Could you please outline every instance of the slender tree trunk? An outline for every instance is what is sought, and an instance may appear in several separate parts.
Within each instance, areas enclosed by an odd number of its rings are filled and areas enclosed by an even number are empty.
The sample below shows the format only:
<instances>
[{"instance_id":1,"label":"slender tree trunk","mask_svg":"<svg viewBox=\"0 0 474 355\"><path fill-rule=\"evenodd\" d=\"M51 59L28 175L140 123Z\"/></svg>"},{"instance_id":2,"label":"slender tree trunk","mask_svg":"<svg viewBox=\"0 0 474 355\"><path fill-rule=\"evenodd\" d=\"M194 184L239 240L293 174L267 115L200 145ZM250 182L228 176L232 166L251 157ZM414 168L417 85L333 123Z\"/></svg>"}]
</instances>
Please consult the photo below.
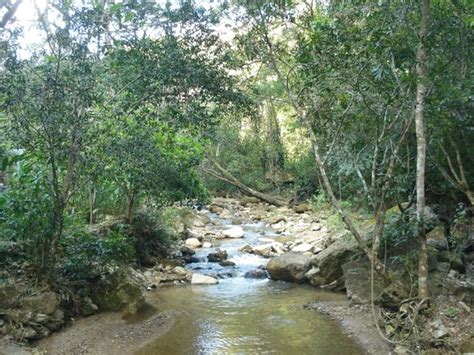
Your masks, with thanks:
<instances>
[{"instance_id":1,"label":"slender tree trunk","mask_svg":"<svg viewBox=\"0 0 474 355\"><path fill-rule=\"evenodd\" d=\"M127 199L127 220L130 225L132 222L135 204L135 200L136 196L135 192L133 190L128 194Z\"/></svg>"},{"instance_id":2,"label":"slender tree trunk","mask_svg":"<svg viewBox=\"0 0 474 355\"><path fill-rule=\"evenodd\" d=\"M89 207L89 224L93 224L95 221L95 215L94 211L95 207L96 194L92 181L89 181L88 187Z\"/></svg>"},{"instance_id":3,"label":"slender tree trunk","mask_svg":"<svg viewBox=\"0 0 474 355\"><path fill-rule=\"evenodd\" d=\"M417 52L417 62L416 69L417 81L415 119L417 150L416 184L417 198L417 228L419 244L418 292L419 299L425 299L429 297L428 281L428 261L426 239L426 232L424 224L425 204L425 176L426 148L425 125L424 118L427 74L426 75L425 50L425 41L426 41L430 7L430 0L423 0L422 11L422 15L419 33L419 42Z\"/></svg>"}]
</instances>

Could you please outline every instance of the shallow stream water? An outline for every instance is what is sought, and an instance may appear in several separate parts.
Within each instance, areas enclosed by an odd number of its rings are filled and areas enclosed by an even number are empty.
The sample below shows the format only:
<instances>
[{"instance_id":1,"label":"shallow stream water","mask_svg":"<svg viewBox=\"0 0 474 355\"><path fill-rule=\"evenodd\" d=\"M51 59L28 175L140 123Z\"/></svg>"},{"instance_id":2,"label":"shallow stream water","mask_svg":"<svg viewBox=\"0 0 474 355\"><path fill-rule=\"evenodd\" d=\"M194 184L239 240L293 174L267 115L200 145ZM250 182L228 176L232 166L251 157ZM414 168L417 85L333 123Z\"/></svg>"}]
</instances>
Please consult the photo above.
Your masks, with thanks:
<instances>
[{"instance_id":1,"label":"shallow stream water","mask_svg":"<svg viewBox=\"0 0 474 355\"><path fill-rule=\"evenodd\" d=\"M217 285L201 286L192 285L162 288L150 295L149 301L158 311L170 314L177 321L168 333L138 351L137 354L310 354L360 354L364 353L350 339L343 335L335 322L312 311L304 309L304 305L315 300L327 301L345 299L345 295L326 292L310 287L265 279L250 279L244 277L245 273L267 263L268 259L250 254L241 253L238 249L245 244L255 245L264 243L258 241L260 237L275 238L276 232L260 223L242 225L246 233L244 239L224 240L214 245L228 252L230 260L236 263L236 267L223 267L215 263L207 263L206 256L216 248L198 249L196 256L202 261L190 264L186 268L203 274L218 275L222 277ZM228 221L222 220L223 228L230 227ZM215 220L216 215L209 215Z\"/></svg>"}]
</instances>

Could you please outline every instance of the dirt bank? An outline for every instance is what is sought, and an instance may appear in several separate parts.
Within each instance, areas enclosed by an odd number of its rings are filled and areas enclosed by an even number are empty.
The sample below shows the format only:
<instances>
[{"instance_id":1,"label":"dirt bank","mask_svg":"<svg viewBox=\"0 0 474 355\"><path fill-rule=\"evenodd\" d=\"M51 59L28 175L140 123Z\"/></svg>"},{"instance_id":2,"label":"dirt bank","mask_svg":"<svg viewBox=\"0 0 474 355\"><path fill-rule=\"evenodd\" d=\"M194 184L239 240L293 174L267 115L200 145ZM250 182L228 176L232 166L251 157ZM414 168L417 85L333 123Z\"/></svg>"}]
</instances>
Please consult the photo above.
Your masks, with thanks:
<instances>
[{"instance_id":1,"label":"dirt bank","mask_svg":"<svg viewBox=\"0 0 474 355\"><path fill-rule=\"evenodd\" d=\"M170 314L157 314L151 315L144 321L140 316L136 319L128 319L120 313L102 313L90 317L81 319L76 321L64 330L38 342L35 346L35 350L49 354L66 354L70 355L83 354L130 354L166 333L172 327L174 320Z\"/></svg>"},{"instance_id":2,"label":"dirt bank","mask_svg":"<svg viewBox=\"0 0 474 355\"><path fill-rule=\"evenodd\" d=\"M326 315L337 322L344 334L351 338L367 353L377 355L390 354L391 350L391 346L381 338L373 322L370 310L368 306L354 306L350 307L348 301L338 301L322 302L318 301L307 305L307 309L311 309Z\"/></svg>"}]
</instances>

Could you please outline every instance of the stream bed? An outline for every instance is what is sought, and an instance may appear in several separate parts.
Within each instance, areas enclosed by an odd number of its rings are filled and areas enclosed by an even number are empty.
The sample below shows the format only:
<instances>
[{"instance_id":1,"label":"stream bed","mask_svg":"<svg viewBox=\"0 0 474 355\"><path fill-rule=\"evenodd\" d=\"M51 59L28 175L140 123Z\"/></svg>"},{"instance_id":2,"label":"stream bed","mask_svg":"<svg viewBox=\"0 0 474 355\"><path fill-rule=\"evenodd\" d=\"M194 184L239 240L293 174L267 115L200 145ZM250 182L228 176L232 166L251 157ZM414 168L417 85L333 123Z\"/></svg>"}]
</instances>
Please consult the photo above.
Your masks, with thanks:
<instances>
[{"instance_id":1,"label":"stream bed","mask_svg":"<svg viewBox=\"0 0 474 355\"><path fill-rule=\"evenodd\" d=\"M188 264L187 268L195 272L220 277L219 284L206 286L188 285L162 288L148 295L148 302L160 312L175 319L175 323L167 333L135 352L140 355L147 354L363 354L362 350L349 338L343 335L335 322L313 311L304 309L303 305L316 300L326 301L345 300L345 295L322 291L312 287L264 279L245 278L245 273L267 264L268 260L257 255L241 253L238 249L246 244L254 245L261 244L259 238L274 238L278 235L263 223L241 225L245 232L245 238L217 240L213 248L197 249L196 256L200 262ZM216 263L207 262L206 256L218 247L225 250L229 253L228 259L236 264L234 267L224 267ZM227 220L219 220L223 228L232 227ZM136 318L132 322L143 321L146 315ZM211 219L216 219L216 215L210 214Z\"/></svg>"}]
</instances>

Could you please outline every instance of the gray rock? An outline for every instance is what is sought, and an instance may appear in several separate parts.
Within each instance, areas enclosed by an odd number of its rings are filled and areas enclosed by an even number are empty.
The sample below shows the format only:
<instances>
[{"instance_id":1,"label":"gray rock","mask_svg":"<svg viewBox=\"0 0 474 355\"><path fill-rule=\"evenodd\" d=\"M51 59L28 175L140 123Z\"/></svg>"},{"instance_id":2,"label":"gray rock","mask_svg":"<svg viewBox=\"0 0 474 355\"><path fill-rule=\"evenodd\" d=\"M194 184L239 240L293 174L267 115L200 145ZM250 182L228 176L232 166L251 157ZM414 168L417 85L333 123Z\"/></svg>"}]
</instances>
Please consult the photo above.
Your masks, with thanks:
<instances>
[{"instance_id":1,"label":"gray rock","mask_svg":"<svg viewBox=\"0 0 474 355\"><path fill-rule=\"evenodd\" d=\"M219 265L220 265L224 267L231 267L236 265L235 263L229 260L224 260L220 262L219 261Z\"/></svg>"},{"instance_id":2,"label":"gray rock","mask_svg":"<svg viewBox=\"0 0 474 355\"><path fill-rule=\"evenodd\" d=\"M101 310L111 310L115 311L124 309L129 313L135 313L143 307L145 300L142 292L143 288L140 280L134 276L132 272L127 268L118 268L109 274L103 276L96 286L92 293L92 300Z\"/></svg>"},{"instance_id":3,"label":"gray rock","mask_svg":"<svg viewBox=\"0 0 474 355\"><path fill-rule=\"evenodd\" d=\"M227 259L228 258L228 254L227 251L219 249L215 249L217 250L213 253L210 253L207 257L208 261L211 262L221 262Z\"/></svg>"},{"instance_id":4,"label":"gray rock","mask_svg":"<svg viewBox=\"0 0 474 355\"><path fill-rule=\"evenodd\" d=\"M245 273L244 277L246 278L255 279L263 279L267 278L267 274L265 270L259 269L255 269L257 270L252 270Z\"/></svg>"},{"instance_id":5,"label":"gray rock","mask_svg":"<svg viewBox=\"0 0 474 355\"><path fill-rule=\"evenodd\" d=\"M449 333L448 329L444 326L440 320L435 320L431 322L430 321L429 325L432 338L436 339L440 339L445 337L449 335Z\"/></svg>"},{"instance_id":6,"label":"gray rock","mask_svg":"<svg viewBox=\"0 0 474 355\"><path fill-rule=\"evenodd\" d=\"M293 282L303 282L305 273L309 270L311 266L309 257L299 253L290 252L285 254L272 258L267 265L267 269L269 274L272 279Z\"/></svg>"},{"instance_id":7,"label":"gray rock","mask_svg":"<svg viewBox=\"0 0 474 355\"><path fill-rule=\"evenodd\" d=\"M218 282L218 280L216 278L200 274L195 273L192 275L191 284L196 285L210 285L217 284Z\"/></svg>"},{"instance_id":8,"label":"gray rock","mask_svg":"<svg viewBox=\"0 0 474 355\"><path fill-rule=\"evenodd\" d=\"M338 280L343 276L343 265L349 262L356 255L360 253L357 243L351 239L347 240L344 236L332 244L327 248L311 258L311 262L312 266L319 269L319 272L313 275L313 277L309 278L310 283L316 286L326 285Z\"/></svg>"},{"instance_id":9,"label":"gray rock","mask_svg":"<svg viewBox=\"0 0 474 355\"><path fill-rule=\"evenodd\" d=\"M181 247L180 250L183 256L188 256L193 255L195 254L195 250L194 250L190 247L185 245Z\"/></svg>"}]
</instances>

